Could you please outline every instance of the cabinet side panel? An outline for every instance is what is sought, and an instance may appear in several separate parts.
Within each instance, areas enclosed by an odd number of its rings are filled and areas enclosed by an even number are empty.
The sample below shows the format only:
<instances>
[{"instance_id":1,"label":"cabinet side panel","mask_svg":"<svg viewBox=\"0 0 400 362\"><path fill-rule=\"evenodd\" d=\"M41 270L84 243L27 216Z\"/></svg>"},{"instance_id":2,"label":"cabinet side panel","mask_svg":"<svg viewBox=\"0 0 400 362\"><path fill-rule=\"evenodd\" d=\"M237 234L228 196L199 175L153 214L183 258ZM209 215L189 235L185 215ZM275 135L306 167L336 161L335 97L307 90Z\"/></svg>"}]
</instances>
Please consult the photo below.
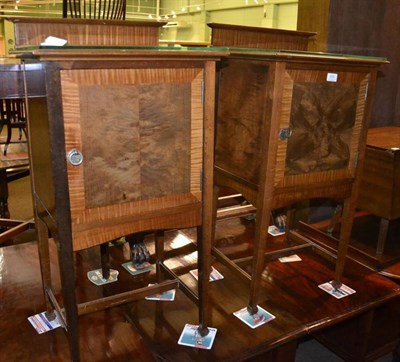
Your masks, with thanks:
<instances>
[{"instance_id":1,"label":"cabinet side panel","mask_svg":"<svg viewBox=\"0 0 400 362\"><path fill-rule=\"evenodd\" d=\"M51 168L51 159L49 135L49 126L47 112L47 103L45 98L29 98L29 127L30 157L31 175L33 182L33 190L37 211L40 217L44 219L48 217L54 217L55 205L53 180Z\"/></svg>"},{"instance_id":2,"label":"cabinet side panel","mask_svg":"<svg viewBox=\"0 0 400 362\"><path fill-rule=\"evenodd\" d=\"M264 62L255 62L236 60L228 60L221 69L219 86L216 147L216 165L224 170L252 183L257 184L259 175L262 125L264 121L266 87L268 75L268 64Z\"/></svg>"}]
</instances>

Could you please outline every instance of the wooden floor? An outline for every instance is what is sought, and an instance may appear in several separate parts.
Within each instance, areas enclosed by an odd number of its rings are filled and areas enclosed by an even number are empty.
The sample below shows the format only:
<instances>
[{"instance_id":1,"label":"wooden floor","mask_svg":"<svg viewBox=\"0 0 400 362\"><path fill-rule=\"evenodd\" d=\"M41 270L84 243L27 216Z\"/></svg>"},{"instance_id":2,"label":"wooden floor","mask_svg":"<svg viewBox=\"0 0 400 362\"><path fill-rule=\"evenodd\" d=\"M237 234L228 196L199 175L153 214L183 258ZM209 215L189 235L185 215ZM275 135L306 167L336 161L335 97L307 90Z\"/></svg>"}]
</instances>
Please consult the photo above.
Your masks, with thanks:
<instances>
[{"instance_id":1,"label":"wooden floor","mask_svg":"<svg viewBox=\"0 0 400 362\"><path fill-rule=\"evenodd\" d=\"M248 284L215 260L214 266L223 274L224 279L211 283L212 322L211 326L219 329L212 350L206 351L178 345L177 342L185 323L196 324L198 315L197 308L179 289L174 302L157 302L143 300L80 317L80 341L82 361L203 361L252 360L289 361L294 359L298 342L309 336L318 336L324 343L332 338L323 332L343 330L349 335L359 334L362 341L373 340L374 353L385 354L394 349L400 335L400 309L399 305L400 285L352 260L347 261L345 270L344 283L357 291L354 295L338 300L318 288L319 284L332 280L334 272L334 264L322 256L319 250L309 247L297 253L303 261L291 263L282 263L277 260L267 262L264 272L259 305L277 317L258 329L250 329L232 314L247 305ZM0 332L1 344L0 353L2 361L66 361L70 358L65 332L60 328L39 336L26 319L30 316L44 311L40 277L40 270L35 242L29 242L0 248L0 288L1 311ZM111 247L112 268L119 270L119 281L99 288L87 279L86 273L100 266L98 249L87 250L76 254L76 270L77 278L76 293L79 301L86 301L101 296L146 285L154 280L154 273L133 277L122 268L121 264L129 259L129 251L126 243ZM251 253L254 221L243 218L229 218L218 222L217 235L217 247L232 258L243 258ZM168 233L169 256L165 263L195 289L196 283L189 270L195 268L195 248L192 230L181 230ZM386 339L376 338L374 331L368 336L364 321L374 310L392 317L384 321L380 318L377 323L384 323ZM283 237L271 237L268 244L271 250L282 247ZM57 271L56 247L52 242L52 270ZM54 288L59 299L60 282L55 271ZM349 346L350 350L359 348L360 340L356 338ZM150 235L146 243L153 252L152 239Z\"/></svg>"}]
</instances>

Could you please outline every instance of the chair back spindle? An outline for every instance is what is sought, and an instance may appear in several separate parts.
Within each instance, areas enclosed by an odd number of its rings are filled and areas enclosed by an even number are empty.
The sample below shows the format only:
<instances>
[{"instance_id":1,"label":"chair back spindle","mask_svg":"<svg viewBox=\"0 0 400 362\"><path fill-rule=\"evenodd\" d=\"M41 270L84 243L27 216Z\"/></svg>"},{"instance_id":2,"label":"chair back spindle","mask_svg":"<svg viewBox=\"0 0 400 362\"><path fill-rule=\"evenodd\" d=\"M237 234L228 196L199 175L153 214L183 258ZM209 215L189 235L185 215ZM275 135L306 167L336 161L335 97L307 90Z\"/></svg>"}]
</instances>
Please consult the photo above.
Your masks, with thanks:
<instances>
[{"instance_id":1,"label":"chair back spindle","mask_svg":"<svg viewBox=\"0 0 400 362\"><path fill-rule=\"evenodd\" d=\"M4 155L8 154L7 153L8 146L10 143L21 142L27 142L22 140L23 133L27 138L26 129L26 117L25 100L21 98L15 98L11 99L0 99L0 134L5 126L6 126L7 133L5 141L0 141L0 144L4 144ZM18 141L12 141L12 129L18 129Z\"/></svg>"},{"instance_id":2,"label":"chair back spindle","mask_svg":"<svg viewBox=\"0 0 400 362\"><path fill-rule=\"evenodd\" d=\"M125 20L126 12L126 0L63 0L68 2L68 14L64 12L63 17L67 17L68 15L72 18L94 19L115 20Z\"/></svg>"}]
</instances>

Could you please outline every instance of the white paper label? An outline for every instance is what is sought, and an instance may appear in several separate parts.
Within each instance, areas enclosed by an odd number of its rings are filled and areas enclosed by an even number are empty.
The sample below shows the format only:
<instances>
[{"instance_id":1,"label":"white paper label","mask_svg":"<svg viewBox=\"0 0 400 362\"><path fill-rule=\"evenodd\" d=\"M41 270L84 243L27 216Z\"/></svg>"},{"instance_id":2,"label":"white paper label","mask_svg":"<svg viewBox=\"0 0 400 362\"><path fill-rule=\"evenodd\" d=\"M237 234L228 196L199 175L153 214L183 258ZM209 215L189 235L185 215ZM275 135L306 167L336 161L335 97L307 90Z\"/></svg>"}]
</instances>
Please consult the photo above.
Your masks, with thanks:
<instances>
[{"instance_id":1,"label":"white paper label","mask_svg":"<svg viewBox=\"0 0 400 362\"><path fill-rule=\"evenodd\" d=\"M336 73L328 73L327 76L326 80L329 82L336 82L338 77L338 74Z\"/></svg>"}]
</instances>

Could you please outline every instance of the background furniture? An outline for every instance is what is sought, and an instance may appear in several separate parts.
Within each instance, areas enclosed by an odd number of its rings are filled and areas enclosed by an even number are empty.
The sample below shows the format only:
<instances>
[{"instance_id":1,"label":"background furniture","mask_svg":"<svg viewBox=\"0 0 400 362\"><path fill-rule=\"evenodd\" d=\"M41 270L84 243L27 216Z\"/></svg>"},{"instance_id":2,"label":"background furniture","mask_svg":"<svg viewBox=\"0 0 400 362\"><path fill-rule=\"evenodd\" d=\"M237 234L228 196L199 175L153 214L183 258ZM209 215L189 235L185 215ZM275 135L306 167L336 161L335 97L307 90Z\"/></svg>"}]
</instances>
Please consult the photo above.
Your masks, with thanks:
<instances>
[{"instance_id":1,"label":"background furniture","mask_svg":"<svg viewBox=\"0 0 400 362\"><path fill-rule=\"evenodd\" d=\"M279 29L254 27L228 24L210 23L206 25L212 28L212 42L213 46L233 47L242 48L275 49L287 49L304 51L308 49L309 43L316 33L303 31L305 32Z\"/></svg>"},{"instance_id":2,"label":"background furniture","mask_svg":"<svg viewBox=\"0 0 400 362\"><path fill-rule=\"evenodd\" d=\"M7 154L8 145L11 143L17 143L26 142L26 140L22 140L22 133L26 134L26 97L36 97L43 94L44 85L41 79L37 68L31 64L21 65L18 59L10 60L3 61L0 65L0 76L1 80L0 91L0 130L6 129L6 139L0 143L4 145L3 155ZM18 129L19 135L19 140L12 140L12 133L13 129ZM24 83L24 75L29 82L29 87ZM8 162L6 158L3 159Z\"/></svg>"},{"instance_id":3,"label":"background furniture","mask_svg":"<svg viewBox=\"0 0 400 362\"><path fill-rule=\"evenodd\" d=\"M310 51L361 55L387 58L390 62L379 70L376 88L371 115L371 127L396 126L400 125L399 79L400 69L400 46L397 40L398 19L400 15L400 3L396 0L383 0L378 2L374 0L350 0L346 1L336 0L298 0L297 27L298 31L311 31L317 34L310 42Z\"/></svg>"},{"instance_id":4,"label":"background furniture","mask_svg":"<svg viewBox=\"0 0 400 362\"><path fill-rule=\"evenodd\" d=\"M284 51L230 48L230 57L223 60L220 68L218 87L216 153L215 161L216 181L217 185L231 188L242 194L257 209L254 258L251 271L244 271L214 248L215 253L241 275L251 280L250 295L248 309L253 315L257 310L257 295L259 291L271 211L282 206L293 206L297 202L313 198L327 197L344 199L343 221L340 234L340 242L334 278L335 288L340 286L353 218L361 164L363 160L366 134L373 91L378 66L384 63L383 59ZM277 253L278 257L290 250L290 244L286 249ZM292 231L287 239L295 238ZM289 222L288 231L293 225Z\"/></svg>"},{"instance_id":5,"label":"background furniture","mask_svg":"<svg viewBox=\"0 0 400 362\"><path fill-rule=\"evenodd\" d=\"M0 160L0 218L10 218L10 215L8 205L8 182L10 181L10 177L21 177L29 175L29 162L27 157L26 159L14 160L6 161Z\"/></svg>"},{"instance_id":6,"label":"background furniture","mask_svg":"<svg viewBox=\"0 0 400 362\"><path fill-rule=\"evenodd\" d=\"M42 97L44 93L44 81L41 76L40 68L34 64L20 64L19 59L9 59L4 61L0 65L0 99L1 105L5 107L1 112L4 121L4 125L7 129L7 137L4 143L4 155L7 154L6 148L12 142L11 135L14 119L9 118L16 116L13 111L13 105L17 105L16 111L26 117L26 102L28 98ZM29 174L29 166L28 155L26 152L26 157L13 157L15 156L11 153L0 159L0 218L10 218L8 206L8 182L17 178L25 176ZM17 127L25 127L27 126L18 124ZM6 227L10 225L2 225Z\"/></svg>"},{"instance_id":7,"label":"background furniture","mask_svg":"<svg viewBox=\"0 0 400 362\"><path fill-rule=\"evenodd\" d=\"M400 218L400 127L382 127L368 129L366 154L361 179L359 195L357 205L362 210L367 211L381 218L376 253L378 258L383 254L390 220L392 220Z\"/></svg>"},{"instance_id":8,"label":"background furniture","mask_svg":"<svg viewBox=\"0 0 400 362\"><path fill-rule=\"evenodd\" d=\"M14 99L1 99L0 108L0 120L1 124L0 126L1 132L5 127L7 135L5 142L0 142L0 144L4 144L4 149L3 154L6 155L7 153L8 145L11 143L26 143L27 136L26 125L27 125L26 118L25 100L22 98L18 98ZM13 129L18 129L18 140L12 140L12 135ZM25 135L25 139L21 138Z\"/></svg>"},{"instance_id":9,"label":"background furniture","mask_svg":"<svg viewBox=\"0 0 400 362\"><path fill-rule=\"evenodd\" d=\"M137 21L107 20L71 18L43 18L21 17L11 17L6 19L13 23L15 36L15 48L17 51L27 47L38 46L50 35L67 40L68 46L130 46L134 45L139 46L158 46L159 33L159 29L165 22L148 21L144 22Z\"/></svg>"},{"instance_id":10,"label":"background furniture","mask_svg":"<svg viewBox=\"0 0 400 362\"><path fill-rule=\"evenodd\" d=\"M355 216L349 251L349 256L388 276L396 279L400 278L400 245L399 241L400 229L400 196L399 192L400 168L399 161L400 127L380 127L378 128L369 128L367 136L365 158L360 179L360 184L356 206L358 210ZM315 236L314 240L319 244L335 252L337 245L332 238L327 238L321 234L317 237L316 229L329 231L326 220L312 225L301 224L301 229ZM339 228L334 226L336 222L341 222L340 216L332 223L331 232L337 237Z\"/></svg>"},{"instance_id":11,"label":"background furniture","mask_svg":"<svg viewBox=\"0 0 400 362\"><path fill-rule=\"evenodd\" d=\"M99 19L120 20L125 20L126 10L126 0L63 0L63 16L65 19L68 15L72 18Z\"/></svg>"}]
</instances>

